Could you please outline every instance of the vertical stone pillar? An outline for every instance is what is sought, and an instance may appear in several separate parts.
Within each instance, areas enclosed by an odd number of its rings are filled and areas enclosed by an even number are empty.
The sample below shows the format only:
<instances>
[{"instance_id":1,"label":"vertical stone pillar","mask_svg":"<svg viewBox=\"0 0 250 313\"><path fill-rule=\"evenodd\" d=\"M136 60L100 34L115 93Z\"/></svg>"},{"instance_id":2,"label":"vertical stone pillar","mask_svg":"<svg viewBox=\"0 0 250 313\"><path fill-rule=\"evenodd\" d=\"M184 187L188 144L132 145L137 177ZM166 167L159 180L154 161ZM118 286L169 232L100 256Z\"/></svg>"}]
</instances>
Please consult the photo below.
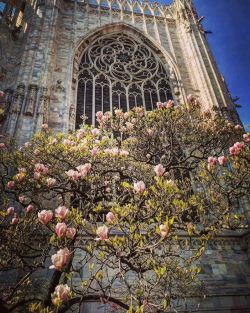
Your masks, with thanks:
<instances>
[{"instance_id":1,"label":"vertical stone pillar","mask_svg":"<svg viewBox=\"0 0 250 313\"><path fill-rule=\"evenodd\" d=\"M49 99L49 95L52 82L51 76L54 68L56 53L56 35L58 23L58 19L61 6L61 0L45 0L38 2L35 13L31 16L27 37L26 48L22 56L20 69L17 81L16 99L13 103L12 108L12 115L10 124L8 128L8 132L16 137L20 143L32 136L33 133L39 130L41 123L45 118L40 116L46 112L40 106L44 106L44 101L43 96L45 88L46 90L46 109L48 112ZM27 86L22 91L22 96L19 96L20 92L20 86Z\"/></svg>"}]
</instances>

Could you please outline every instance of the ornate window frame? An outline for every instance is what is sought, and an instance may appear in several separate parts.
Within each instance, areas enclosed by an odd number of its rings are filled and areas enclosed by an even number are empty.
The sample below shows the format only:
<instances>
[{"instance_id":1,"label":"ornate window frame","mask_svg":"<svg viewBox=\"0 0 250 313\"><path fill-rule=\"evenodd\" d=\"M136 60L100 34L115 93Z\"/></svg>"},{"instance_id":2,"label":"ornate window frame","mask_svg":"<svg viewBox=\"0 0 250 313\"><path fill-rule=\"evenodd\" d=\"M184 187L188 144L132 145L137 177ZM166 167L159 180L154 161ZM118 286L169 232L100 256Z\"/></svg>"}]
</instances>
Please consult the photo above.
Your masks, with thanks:
<instances>
[{"instance_id":1,"label":"ornate window frame","mask_svg":"<svg viewBox=\"0 0 250 313\"><path fill-rule=\"evenodd\" d=\"M77 99L77 95L79 80L79 76L83 70L81 62L85 53L92 44L101 38L106 36L108 37L117 34L129 37L137 42L140 42L147 46L158 61L163 67L168 75L173 98L175 101L180 102L184 101L186 97L182 84L179 69L172 56L152 38L147 34L146 34L135 27L123 22L113 23L97 28L91 31L82 39L78 43L73 56L72 81L72 88L69 106L69 130L74 130L76 122ZM97 108L95 110L93 109L90 123L95 124L95 112L101 110ZM109 110L114 108L113 106L109 106ZM114 107L118 107L116 104Z\"/></svg>"}]
</instances>

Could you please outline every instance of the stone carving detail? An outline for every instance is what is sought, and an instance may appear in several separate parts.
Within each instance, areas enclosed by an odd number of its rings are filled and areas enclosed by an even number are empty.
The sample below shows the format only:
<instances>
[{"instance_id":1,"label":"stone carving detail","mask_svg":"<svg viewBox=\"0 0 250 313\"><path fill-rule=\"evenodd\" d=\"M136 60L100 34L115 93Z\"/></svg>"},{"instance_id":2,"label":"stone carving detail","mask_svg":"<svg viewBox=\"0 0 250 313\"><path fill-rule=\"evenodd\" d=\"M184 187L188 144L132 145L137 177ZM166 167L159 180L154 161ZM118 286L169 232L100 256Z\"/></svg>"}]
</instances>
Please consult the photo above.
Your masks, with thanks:
<instances>
[{"instance_id":1,"label":"stone carving detail","mask_svg":"<svg viewBox=\"0 0 250 313\"><path fill-rule=\"evenodd\" d=\"M65 87L62 85L62 81L61 80L57 80L57 83L56 84L52 86L52 90L61 93L59 92L63 92L65 91Z\"/></svg>"},{"instance_id":2,"label":"stone carving detail","mask_svg":"<svg viewBox=\"0 0 250 313\"><path fill-rule=\"evenodd\" d=\"M34 84L30 84L32 85L29 85L27 94L26 103L25 114L28 115L33 116L36 104L38 88L38 86Z\"/></svg>"},{"instance_id":3,"label":"stone carving detail","mask_svg":"<svg viewBox=\"0 0 250 313\"><path fill-rule=\"evenodd\" d=\"M14 97L13 105L12 110L12 112L17 113L21 111L23 102L24 101L25 93L25 84L21 83L17 86L16 91Z\"/></svg>"},{"instance_id":4,"label":"stone carving detail","mask_svg":"<svg viewBox=\"0 0 250 313\"><path fill-rule=\"evenodd\" d=\"M43 123L47 123L48 122L49 108L49 103L48 88L44 87L41 90L41 95L39 101L38 113L39 115L43 115Z\"/></svg>"}]
</instances>

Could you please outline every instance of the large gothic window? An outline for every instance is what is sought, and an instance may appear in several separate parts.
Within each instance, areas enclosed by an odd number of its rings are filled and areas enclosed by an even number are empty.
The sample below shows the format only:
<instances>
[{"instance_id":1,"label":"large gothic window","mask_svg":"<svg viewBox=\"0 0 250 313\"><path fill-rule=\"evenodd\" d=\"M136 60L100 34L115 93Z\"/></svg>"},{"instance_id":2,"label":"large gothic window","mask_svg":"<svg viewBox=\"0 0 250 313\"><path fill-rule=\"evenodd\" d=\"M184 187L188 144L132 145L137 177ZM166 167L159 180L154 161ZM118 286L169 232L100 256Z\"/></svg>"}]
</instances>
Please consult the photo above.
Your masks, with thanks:
<instances>
[{"instance_id":1,"label":"large gothic window","mask_svg":"<svg viewBox=\"0 0 250 313\"><path fill-rule=\"evenodd\" d=\"M165 102L167 100L172 98L169 77L162 62L155 52L142 40L133 38L125 34L114 34L101 37L90 43L83 55L80 64L78 79L76 126L77 129L83 122L85 116L87 124L95 124L95 115L97 111L111 111L115 108L119 108L126 111L136 106L144 106L146 110L152 110L157 101Z\"/></svg>"}]
</instances>

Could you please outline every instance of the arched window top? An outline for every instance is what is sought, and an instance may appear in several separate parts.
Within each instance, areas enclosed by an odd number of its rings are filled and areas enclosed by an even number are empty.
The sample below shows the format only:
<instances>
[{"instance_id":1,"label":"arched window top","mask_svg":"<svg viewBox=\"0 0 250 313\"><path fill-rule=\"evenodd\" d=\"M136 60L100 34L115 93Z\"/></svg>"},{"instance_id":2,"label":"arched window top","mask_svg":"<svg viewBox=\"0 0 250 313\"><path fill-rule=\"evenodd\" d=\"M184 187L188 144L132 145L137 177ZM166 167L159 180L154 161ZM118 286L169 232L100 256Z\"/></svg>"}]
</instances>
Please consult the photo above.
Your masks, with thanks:
<instances>
[{"instance_id":1,"label":"arched window top","mask_svg":"<svg viewBox=\"0 0 250 313\"><path fill-rule=\"evenodd\" d=\"M101 0L100 2L100 6L104 8L110 8L110 6L107 0Z\"/></svg>"},{"instance_id":2,"label":"arched window top","mask_svg":"<svg viewBox=\"0 0 250 313\"><path fill-rule=\"evenodd\" d=\"M113 1L111 7L112 9L116 10L120 10L120 5L117 1Z\"/></svg>"},{"instance_id":3,"label":"arched window top","mask_svg":"<svg viewBox=\"0 0 250 313\"><path fill-rule=\"evenodd\" d=\"M142 11L138 4L136 4L133 8L133 12L141 14L142 12Z\"/></svg>"},{"instance_id":4,"label":"arched window top","mask_svg":"<svg viewBox=\"0 0 250 313\"><path fill-rule=\"evenodd\" d=\"M129 12L131 12L131 9L130 5L126 4L123 5L123 10Z\"/></svg>"},{"instance_id":5,"label":"arched window top","mask_svg":"<svg viewBox=\"0 0 250 313\"><path fill-rule=\"evenodd\" d=\"M89 2L89 4L93 5L98 6L98 4L97 0L88 0Z\"/></svg>"},{"instance_id":6,"label":"arched window top","mask_svg":"<svg viewBox=\"0 0 250 313\"><path fill-rule=\"evenodd\" d=\"M172 98L169 75L161 59L151 47L146 44L144 37L134 37L125 33L114 33L99 37L89 44L82 56L79 68L77 100L76 128L82 123L80 116L85 115L89 124L95 124L95 113L98 111L111 111L114 107L120 108L126 111L136 106L143 106L147 110L152 110L157 101L166 101Z\"/></svg>"}]
</instances>

